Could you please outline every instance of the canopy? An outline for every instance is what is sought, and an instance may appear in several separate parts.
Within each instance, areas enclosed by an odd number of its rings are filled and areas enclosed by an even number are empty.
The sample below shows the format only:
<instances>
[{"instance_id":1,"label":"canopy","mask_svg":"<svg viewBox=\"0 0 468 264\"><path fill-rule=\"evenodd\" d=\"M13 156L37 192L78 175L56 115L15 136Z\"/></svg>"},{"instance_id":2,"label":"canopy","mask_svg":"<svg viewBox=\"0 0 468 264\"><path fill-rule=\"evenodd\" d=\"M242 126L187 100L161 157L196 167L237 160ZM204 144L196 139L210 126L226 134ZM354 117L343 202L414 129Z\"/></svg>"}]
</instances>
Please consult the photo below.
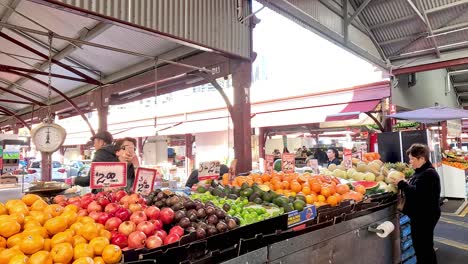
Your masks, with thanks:
<instances>
[{"instance_id":1,"label":"canopy","mask_svg":"<svg viewBox=\"0 0 468 264\"><path fill-rule=\"evenodd\" d=\"M412 111L408 111L395 114L387 116L393 118L411 120L417 121L423 123L432 123L449 120L456 119L468 118L468 110L460 109L441 106L435 106L433 107L423 108Z\"/></svg>"}]
</instances>

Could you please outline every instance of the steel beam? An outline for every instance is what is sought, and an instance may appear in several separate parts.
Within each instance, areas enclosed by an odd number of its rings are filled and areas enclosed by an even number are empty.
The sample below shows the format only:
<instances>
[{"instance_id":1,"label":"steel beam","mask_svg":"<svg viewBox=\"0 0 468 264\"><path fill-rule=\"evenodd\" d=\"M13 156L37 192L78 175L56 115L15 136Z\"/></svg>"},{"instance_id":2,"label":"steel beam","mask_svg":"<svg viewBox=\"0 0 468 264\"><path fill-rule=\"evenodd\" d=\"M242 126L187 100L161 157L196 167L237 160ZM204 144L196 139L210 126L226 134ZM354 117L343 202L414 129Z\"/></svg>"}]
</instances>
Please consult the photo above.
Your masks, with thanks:
<instances>
[{"instance_id":1,"label":"steel beam","mask_svg":"<svg viewBox=\"0 0 468 264\"><path fill-rule=\"evenodd\" d=\"M461 87L468 86L468 82L461 82L457 83L453 83L453 87L456 88L457 87Z\"/></svg>"},{"instance_id":2,"label":"steel beam","mask_svg":"<svg viewBox=\"0 0 468 264\"><path fill-rule=\"evenodd\" d=\"M13 13L14 10L18 5L21 1L22 0L11 0L8 4L8 5L10 8L11 9L6 8L4 12L0 19L0 22L7 22L9 18L10 18ZM0 26L0 31L3 29L1 25Z\"/></svg>"},{"instance_id":3,"label":"steel beam","mask_svg":"<svg viewBox=\"0 0 468 264\"><path fill-rule=\"evenodd\" d=\"M30 105L33 103L29 102L26 102L14 100L4 99L0 99L0 102L12 103L17 104L26 104Z\"/></svg>"},{"instance_id":4,"label":"steel beam","mask_svg":"<svg viewBox=\"0 0 468 264\"><path fill-rule=\"evenodd\" d=\"M363 11L372 0L365 0L359 7L352 15L348 20L348 23L350 23Z\"/></svg>"},{"instance_id":5,"label":"steel beam","mask_svg":"<svg viewBox=\"0 0 468 264\"><path fill-rule=\"evenodd\" d=\"M349 1L347 0L343 0L343 31L344 43L346 46L349 41L349 30L348 11L348 7Z\"/></svg>"},{"instance_id":6,"label":"steel beam","mask_svg":"<svg viewBox=\"0 0 468 264\"><path fill-rule=\"evenodd\" d=\"M35 100L31 98L26 96L12 91L6 88L2 87L0 87L0 90L18 97L24 99L33 103L40 106L45 106L45 104L41 102Z\"/></svg>"},{"instance_id":7,"label":"steel beam","mask_svg":"<svg viewBox=\"0 0 468 264\"><path fill-rule=\"evenodd\" d=\"M14 113L10 111L4 107L0 106L0 111L13 117L23 124L24 126L30 130L31 129L29 125L22 119L19 117Z\"/></svg>"},{"instance_id":8,"label":"steel beam","mask_svg":"<svg viewBox=\"0 0 468 264\"><path fill-rule=\"evenodd\" d=\"M438 69L448 68L451 67L463 65L467 65L468 63L468 57L464 57L466 58L463 58L433 63L429 64L401 68L393 70L393 74L398 75L400 74L413 73Z\"/></svg>"},{"instance_id":9,"label":"steel beam","mask_svg":"<svg viewBox=\"0 0 468 264\"><path fill-rule=\"evenodd\" d=\"M12 90L14 86L16 90L17 89L21 91L29 94L44 101L47 99L47 98L34 92L27 89L17 84L7 80L3 79L0 78L0 82L10 86L8 88L8 89ZM1 95L1 91L0 93Z\"/></svg>"},{"instance_id":10,"label":"steel beam","mask_svg":"<svg viewBox=\"0 0 468 264\"><path fill-rule=\"evenodd\" d=\"M440 58L440 51L438 47L438 45L435 38L433 37L432 37L434 33L433 32L432 27L425 11L421 0L417 0L417 4L419 7L419 9L417 7L417 11L418 10L421 9L423 17L423 21L424 21L426 26L429 33L429 36L434 47L436 54L437 58ZM408 1L412 3L411 0L408 0Z\"/></svg>"},{"instance_id":11,"label":"steel beam","mask_svg":"<svg viewBox=\"0 0 468 264\"><path fill-rule=\"evenodd\" d=\"M429 14L436 12L438 12L449 8L456 7L456 6L468 4L468 0L459 0L459 1L443 5L429 9L426 12Z\"/></svg>"},{"instance_id":12,"label":"steel beam","mask_svg":"<svg viewBox=\"0 0 468 264\"><path fill-rule=\"evenodd\" d=\"M19 72L24 72L36 74L40 75L49 76L48 72L39 71L34 69L30 69L18 67L7 65L0 64L0 72L6 72L14 74L16 74ZM51 77L69 80L78 82L82 82L89 83L89 82L83 79L59 74L55 74L53 73L52 72Z\"/></svg>"}]
</instances>

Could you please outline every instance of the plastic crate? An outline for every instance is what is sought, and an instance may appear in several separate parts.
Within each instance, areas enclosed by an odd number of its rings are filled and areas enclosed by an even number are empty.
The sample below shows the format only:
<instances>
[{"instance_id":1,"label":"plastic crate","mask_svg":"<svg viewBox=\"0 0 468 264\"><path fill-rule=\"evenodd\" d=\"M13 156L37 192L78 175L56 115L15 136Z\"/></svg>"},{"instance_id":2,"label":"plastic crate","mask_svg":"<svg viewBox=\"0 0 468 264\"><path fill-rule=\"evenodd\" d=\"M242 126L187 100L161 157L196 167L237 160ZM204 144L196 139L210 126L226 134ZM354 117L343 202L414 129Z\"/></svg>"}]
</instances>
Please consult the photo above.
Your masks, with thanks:
<instances>
[{"instance_id":1,"label":"plastic crate","mask_svg":"<svg viewBox=\"0 0 468 264\"><path fill-rule=\"evenodd\" d=\"M412 246L410 247L402 253L401 258L402 261L405 261L410 258L414 256L415 255L415 251L413 247Z\"/></svg>"}]
</instances>

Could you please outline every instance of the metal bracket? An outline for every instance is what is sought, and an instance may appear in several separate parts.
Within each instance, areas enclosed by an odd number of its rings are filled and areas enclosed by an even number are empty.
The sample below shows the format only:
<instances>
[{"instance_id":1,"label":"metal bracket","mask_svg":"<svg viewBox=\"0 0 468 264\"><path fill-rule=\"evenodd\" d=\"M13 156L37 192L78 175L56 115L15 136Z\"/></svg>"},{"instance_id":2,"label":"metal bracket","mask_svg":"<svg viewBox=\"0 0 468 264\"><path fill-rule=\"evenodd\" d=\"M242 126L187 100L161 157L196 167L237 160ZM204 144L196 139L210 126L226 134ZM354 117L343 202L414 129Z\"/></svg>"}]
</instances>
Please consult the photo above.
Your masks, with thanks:
<instances>
[{"instance_id":1,"label":"metal bracket","mask_svg":"<svg viewBox=\"0 0 468 264\"><path fill-rule=\"evenodd\" d=\"M377 229L378 225L379 225L378 223L374 223L374 224L369 225L367 230L370 232L381 234L383 234L385 231L381 229Z\"/></svg>"}]
</instances>

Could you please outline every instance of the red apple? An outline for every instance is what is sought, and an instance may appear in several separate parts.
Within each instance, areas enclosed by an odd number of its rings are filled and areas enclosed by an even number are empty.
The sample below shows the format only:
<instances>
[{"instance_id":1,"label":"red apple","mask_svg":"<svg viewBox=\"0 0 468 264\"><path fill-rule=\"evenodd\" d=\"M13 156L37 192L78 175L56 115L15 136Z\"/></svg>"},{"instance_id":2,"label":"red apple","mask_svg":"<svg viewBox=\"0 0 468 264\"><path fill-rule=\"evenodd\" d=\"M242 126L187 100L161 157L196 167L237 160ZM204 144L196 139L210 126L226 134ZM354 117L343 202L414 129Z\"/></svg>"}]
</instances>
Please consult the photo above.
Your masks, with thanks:
<instances>
[{"instance_id":1,"label":"red apple","mask_svg":"<svg viewBox=\"0 0 468 264\"><path fill-rule=\"evenodd\" d=\"M109 204L105 206L104 211L105 212L110 215L114 215L116 212L120 207L118 204L114 203L109 203Z\"/></svg>"},{"instance_id":2,"label":"red apple","mask_svg":"<svg viewBox=\"0 0 468 264\"><path fill-rule=\"evenodd\" d=\"M153 224L151 222L147 221L140 222L137 226L136 230L138 231L142 231L146 236L150 236L154 234L155 230L155 228Z\"/></svg>"},{"instance_id":3,"label":"red apple","mask_svg":"<svg viewBox=\"0 0 468 264\"><path fill-rule=\"evenodd\" d=\"M87 216L88 214L87 210L83 209L80 209L78 212L78 216Z\"/></svg>"},{"instance_id":4,"label":"red apple","mask_svg":"<svg viewBox=\"0 0 468 264\"><path fill-rule=\"evenodd\" d=\"M136 203L130 203L129 206L129 210L133 212L142 211L142 206L140 204Z\"/></svg>"},{"instance_id":5,"label":"red apple","mask_svg":"<svg viewBox=\"0 0 468 264\"><path fill-rule=\"evenodd\" d=\"M119 227L122 222L122 220L120 218L116 217L110 217L105 223L105 229L109 231L114 231L118 230Z\"/></svg>"},{"instance_id":6,"label":"red apple","mask_svg":"<svg viewBox=\"0 0 468 264\"><path fill-rule=\"evenodd\" d=\"M176 234L180 237L183 236L184 232L184 229L181 227L177 225L177 226L172 227L169 232L169 236L171 234Z\"/></svg>"},{"instance_id":7,"label":"red apple","mask_svg":"<svg viewBox=\"0 0 468 264\"><path fill-rule=\"evenodd\" d=\"M101 197L97 199L97 202L103 207L107 206L110 202L108 198L106 197Z\"/></svg>"},{"instance_id":8,"label":"red apple","mask_svg":"<svg viewBox=\"0 0 468 264\"><path fill-rule=\"evenodd\" d=\"M102 207L98 202L94 201L92 201L87 207L87 211L90 213L94 211L98 212L102 212Z\"/></svg>"},{"instance_id":9,"label":"red apple","mask_svg":"<svg viewBox=\"0 0 468 264\"><path fill-rule=\"evenodd\" d=\"M116 202L120 202L120 201L123 197L127 195L127 194L124 190L121 190L117 191L114 195Z\"/></svg>"},{"instance_id":10,"label":"red apple","mask_svg":"<svg viewBox=\"0 0 468 264\"><path fill-rule=\"evenodd\" d=\"M99 218L98 216L97 222L103 225L105 225L107 221L111 216L109 214L105 213L101 212L103 213L100 213Z\"/></svg>"},{"instance_id":11,"label":"red apple","mask_svg":"<svg viewBox=\"0 0 468 264\"><path fill-rule=\"evenodd\" d=\"M92 199L94 198L87 196L89 197L83 197L80 202L80 207L84 209L87 209L88 205L95 200Z\"/></svg>"},{"instance_id":12,"label":"red apple","mask_svg":"<svg viewBox=\"0 0 468 264\"><path fill-rule=\"evenodd\" d=\"M136 224L134 222L130 221L125 221L119 225L118 232L119 232L127 236L131 233L135 231L136 229Z\"/></svg>"},{"instance_id":13,"label":"red apple","mask_svg":"<svg viewBox=\"0 0 468 264\"><path fill-rule=\"evenodd\" d=\"M147 221L147 216L145 215L143 211L136 211L138 212L134 212L130 217L130 221L134 222L137 225L142 222L145 221Z\"/></svg>"},{"instance_id":14,"label":"red apple","mask_svg":"<svg viewBox=\"0 0 468 264\"><path fill-rule=\"evenodd\" d=\"M159 219L160 213L160 209L158 207L154 206L148 206L144 211L148 218L152 220L155 219Z\"/></svg>"},{"instance_id":15,"label":"red apple","mask_svg":"<svg viewBox=\"0 0 468 264\"><path fill-rule=\"evenodd\" d=\"M96 223L101 214L101 212L93 211L91 212L90 212L88 216L95 220Z\"/></svg>"},{"instance_id":16,"label":"red apple","mask_svg":"<svg viewBox=\"0 0 468 264\"><path fill-rule=\"evenodd\" d=\"M145 246L146 235L142 232L140 231L135 231L128 235L128 247L131 248L141 248Z\"/></svg>"},{"instance_id":17,"label":"red apple","mask_svg":"<svg viewBox=\"0 0 468 264\"><path fill-rule=\"evenodd\" d=\"M167 236L167 235L166 231L162 230L157 230L155 233L155 235L159 237L164 241L164 240Z\"/></svg>"},{"instance_id":18,"label":"red apple","mask_svg":"<svg viewBox=\"0 0 468 264\"><path fill-rule=\"evenodd\" d=\"M160 219L162 222L162 223L167 225L168 224L172 223L174 218L174 212L171 208L165 207L167 208L163 208L160 213Z\"/></svg>"},{"instance_id":19,"label":"red apple","mask_svg":"<svg viewBox=\"0 0 468 264\"><path fill-rule=\"evenodd\" d=\"M58 204L65 201L66 203L67 199L64 195L58 195L54 197L53 202L56 204Z\"/></svg>"},{"instance_id":20,"label":"red apple","mask_svg":"<svg viewBox=\"0 0 468 264\"><path fill-rule=\"evenodd\" d=\"M127 237L123 234L119 233L114 233L112 234L111 243L118 246L122 249L127 247L128 245Z\"/></svg>"},{"instance_id":21,"label":"red apple","mask_svg":"<svg viewBox=\"0 0 468 264\"><path fill-rule=\"evenodd\" d=\"M152 222L155 228L155 230L161 230L163 227L163 225L161 221L159 220L150 220L151 224Z\"/></svg>"},{"instance_id":22,"label":"red apple","mask_svg":"<svg viewBox=\"0 0 468 264\"><path fill-rule=\"evenodd\" d=\"M120 208L116 211L115 216L119 218L123 221L129 220L131 214L129 210L124 208Z\"/></svg>"},{"instance_id":23,"label":"red apple","mask_svg":"<svg viewBox=\"0 0 468 264\"><path fill-rule=\"evenodd\" d=\"M181 238L176 234L169 234L164 240L164 245L171 244L176 242Z\"/></svg>"},{"instance_id":24,"label":"red apple","mask_svg":"<svg viewBox=\"0 0 468 264\"><path fill-rule=\"evenodd\" d=\"M149 236L146 240L146 247L150 249L156 248L162 246L163 244L163 240L159 237L155 235L151 236Z\"/></svg>"}]
</instances>

